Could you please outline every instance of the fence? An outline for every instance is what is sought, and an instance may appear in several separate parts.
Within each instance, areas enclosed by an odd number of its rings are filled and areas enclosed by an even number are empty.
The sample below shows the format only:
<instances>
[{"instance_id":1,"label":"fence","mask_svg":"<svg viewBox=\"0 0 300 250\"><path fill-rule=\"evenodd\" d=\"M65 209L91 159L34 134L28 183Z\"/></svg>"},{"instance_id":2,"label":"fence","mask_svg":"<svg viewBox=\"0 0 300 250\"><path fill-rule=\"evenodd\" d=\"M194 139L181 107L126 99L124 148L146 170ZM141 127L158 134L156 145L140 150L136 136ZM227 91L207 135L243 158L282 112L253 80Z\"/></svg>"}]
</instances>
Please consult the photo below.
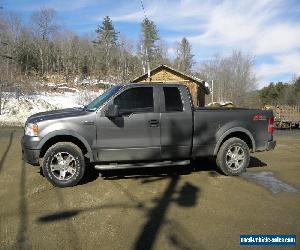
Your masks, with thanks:
<instances>
[{"instance_id":1,"label":"fence","mask_svg":"<svg viewBox=\"0 0 300 250\"><path fill-rule=\"evenodd\" d=\"M274 106L273 111L275 119L275 127L280 128L288 128L299 127L300 123L300 106L298 105L291 106L289 105L279 105L275 107Z\"/></svg>"}]
</instances>

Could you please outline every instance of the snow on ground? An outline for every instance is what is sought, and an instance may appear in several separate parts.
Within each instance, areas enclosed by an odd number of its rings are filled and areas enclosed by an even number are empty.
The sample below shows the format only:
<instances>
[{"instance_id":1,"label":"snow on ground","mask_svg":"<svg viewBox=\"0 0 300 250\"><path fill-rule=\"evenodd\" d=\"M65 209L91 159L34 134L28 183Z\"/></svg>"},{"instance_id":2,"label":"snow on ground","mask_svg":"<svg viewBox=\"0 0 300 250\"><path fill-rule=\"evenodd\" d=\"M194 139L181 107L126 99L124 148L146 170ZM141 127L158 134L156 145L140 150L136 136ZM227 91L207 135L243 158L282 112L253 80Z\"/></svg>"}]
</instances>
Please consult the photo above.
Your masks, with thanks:
<instances>
[{"instance_id":1,"label":"snow on ground","mask_svg":"<svg viewBox=\"0 0 300 250\"><path fill-rule=\"evenodd\" d=\"M57 109L77 107L87 104L93 99L102 94L103 92L102 90L98 92L90 91L73 92L57 93L43 93L21 96L17 99L14 93L3 93L2 102L2 111L0 117L0 126L24 126L26 120L29 116L39 112L42 112Z\"/></svg>"},{"instance_id":2,"label":"snow on ground","mask_svg":"<svg viewBox=\"0 0 300 250\"><path fill-rule=\"evenodd\" d=\"M83 105L80 103L79 96L81 96L77 93L73 93L67 92L69 93L62 93L64 94L58 93L44 93L36 95L35 98L39 100L42 100L53 105L58 108L66 108L77 107Z\"/></svg>"}]
</instances>

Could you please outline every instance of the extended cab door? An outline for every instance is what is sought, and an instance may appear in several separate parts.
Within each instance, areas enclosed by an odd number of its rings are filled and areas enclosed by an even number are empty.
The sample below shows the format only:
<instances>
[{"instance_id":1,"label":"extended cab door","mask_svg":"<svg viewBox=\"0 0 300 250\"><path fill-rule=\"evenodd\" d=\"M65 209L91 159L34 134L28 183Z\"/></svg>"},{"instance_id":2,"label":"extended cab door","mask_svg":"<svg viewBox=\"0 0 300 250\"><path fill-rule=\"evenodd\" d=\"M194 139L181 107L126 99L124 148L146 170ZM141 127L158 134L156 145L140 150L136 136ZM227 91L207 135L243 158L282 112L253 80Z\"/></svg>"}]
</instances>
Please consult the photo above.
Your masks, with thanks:
<instances>
[{"instance_id":1,"label":"extended cab door","mask_svg":"<svg viewBox=\"0 0 300 250\"><path fill-rule=\"evenodd\" d=\"M97 126L97 157L98 161L107 161L114 162L121 161L144 160L160 160L160 116L157 102L153 101L158 98L157 96L157 92L153 86L130 86L111 100L110 104L118 105L121 116L112 118L105 117L103 113L98 117Z\"/></svg>"},{"instance_id":2,"label":"extended cab door","mask_svg":"<svg viewBox=\"0 0 300 250\"><path fill-rule=\"evenodd\" d=\"M191 107L191 103L187 88L185 86L171 85L169 86L160 86L160 92L161 106L162 107L161 114L161 154L163 159L189 158L191 154L192 141L193 131L193 112Z\"/></svg>"}]
</instances>

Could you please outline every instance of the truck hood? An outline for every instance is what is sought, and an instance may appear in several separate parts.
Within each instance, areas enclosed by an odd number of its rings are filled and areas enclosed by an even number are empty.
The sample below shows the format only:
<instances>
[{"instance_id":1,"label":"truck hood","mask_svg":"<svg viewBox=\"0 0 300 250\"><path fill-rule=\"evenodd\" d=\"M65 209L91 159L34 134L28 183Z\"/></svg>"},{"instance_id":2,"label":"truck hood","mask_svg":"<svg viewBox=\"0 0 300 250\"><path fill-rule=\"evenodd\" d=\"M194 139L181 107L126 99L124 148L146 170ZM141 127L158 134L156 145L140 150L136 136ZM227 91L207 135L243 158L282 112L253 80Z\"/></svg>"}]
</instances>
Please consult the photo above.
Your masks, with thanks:
<instances>
[{"instance_id":1,"label":"truck hood","mask_svg":"<svg viewBox=\"0 0 300 250\"><path fill-rule=\"evenodd\" d=\"M37 113L29 117L27 120L28 123L36 123L42 121L56 119L75 117L86 115L86 114L91 113L81 108L69 108L67 109L62 109L49 111Z\"/></svg>"}]
</instances>

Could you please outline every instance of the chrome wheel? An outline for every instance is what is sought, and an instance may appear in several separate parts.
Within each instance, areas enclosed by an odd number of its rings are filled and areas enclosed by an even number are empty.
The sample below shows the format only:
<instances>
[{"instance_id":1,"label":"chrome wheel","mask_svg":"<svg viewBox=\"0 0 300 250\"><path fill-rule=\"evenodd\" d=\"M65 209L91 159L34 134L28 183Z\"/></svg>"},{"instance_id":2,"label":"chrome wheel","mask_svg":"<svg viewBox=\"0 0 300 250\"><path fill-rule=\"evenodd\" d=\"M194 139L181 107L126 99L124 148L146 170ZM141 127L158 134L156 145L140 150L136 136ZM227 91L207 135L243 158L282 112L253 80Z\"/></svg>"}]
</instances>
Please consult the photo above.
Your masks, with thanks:
<instances>
[{"instance_id":1,"label":"chrome wheel","mask_svg":"<svg viewBox=\"0 0 300 250\"><path fill-rule=\"evenodd\" d=\"M233 170L236 170L242 167L244 163L245 159L245 153L242 147L238 146L233 146L229 148L226 154L226 165Z\"/></svg>"},{"instance_id":2,"label":"chrome wheel","mask_svg":"<svg viewBox=\"0 0 300 250\"><path fill-rule=\"evenodd\" d=\"M76 162L74 157L70 154L66 152L59 152L53 156L50 166L51 171L54 176L59 180L68 180L72 178L76 172Z\"/></svg>"}]
</instances>

